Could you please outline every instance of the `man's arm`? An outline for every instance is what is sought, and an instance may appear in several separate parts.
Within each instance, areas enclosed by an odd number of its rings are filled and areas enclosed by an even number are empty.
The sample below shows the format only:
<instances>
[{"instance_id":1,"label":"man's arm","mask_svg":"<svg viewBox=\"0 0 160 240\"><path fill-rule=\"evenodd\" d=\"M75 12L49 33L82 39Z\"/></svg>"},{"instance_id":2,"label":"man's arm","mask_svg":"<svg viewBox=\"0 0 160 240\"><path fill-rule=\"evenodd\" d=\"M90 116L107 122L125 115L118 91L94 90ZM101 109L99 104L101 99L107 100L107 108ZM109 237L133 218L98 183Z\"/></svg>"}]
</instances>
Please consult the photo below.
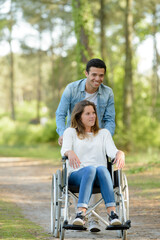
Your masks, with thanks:
<instances>
[{"instance_id":1,"label":"man's arm","mask_svg":"<svg viewBox=\"0 0 160 240\"><path fill-rule=\"evenodd\" d=\"M111 93L108 100L107 106L106 106L103 118L103 120L105 124L104 123L104 128L105 128L109 130L112 136L114 135L115 129L115 112L114 97L113 92L112 91Z\"/></svg>"},{"instance_id":2,"label":"man's arm","mask_svg":"<svg viewBox=\"0 0 160 240\"><path fill-rule=\"evenodd\" d=\"M60 137L59 140L59 145L61 141L62 144L62 139L63 133L66 127L65 126L66 118L68 110L70 106L70 90L68 86L67 86L64 91L61 98L59 105L56 111L56 122L57 128L56 130Z\"/></svg>"},{"instance_id":3,"label":"man's arm","mask_svg":"<svg viewBox=\"0 0 160 240\"><path fill-rule=\"evenodd\" d=\"M58 143L61 147L62 146L63 140L63 136L59 136L58 141Z\"/></svg>"}]
</instances>

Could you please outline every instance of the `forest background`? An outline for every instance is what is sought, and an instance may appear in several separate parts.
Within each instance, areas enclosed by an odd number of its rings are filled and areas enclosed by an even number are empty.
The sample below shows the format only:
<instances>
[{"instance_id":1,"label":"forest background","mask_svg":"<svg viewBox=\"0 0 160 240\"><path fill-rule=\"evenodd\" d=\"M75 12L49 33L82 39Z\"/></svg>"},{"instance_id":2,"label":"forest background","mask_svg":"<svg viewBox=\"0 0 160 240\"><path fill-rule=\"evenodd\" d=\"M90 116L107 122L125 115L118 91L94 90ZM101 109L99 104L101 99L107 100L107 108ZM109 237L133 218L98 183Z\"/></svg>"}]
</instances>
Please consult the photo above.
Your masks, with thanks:
<instances>
[{"instance_id":1,"label":"forest background","mask_svg":"<svg viewBox=\"0 0 160 240\"><path fill-rule=\"evenodd\" d=\"M0 81L0 155L13 155L15 147L43 145L52 147L57 145L58 136L56 132L55 112L64 89L68 83L72 82L85 77L84 72L87 61L92 58L101 58L106 62L107 72L104 83L113 89L115 99L116 117L116 131L114 137L117 146L128 151L139 151L152 152L160 149L160 51L158 40L160 37L160 0L154 0L94 0L20 0L0 0L0 64L1 68ZM137 50L147 39L151 39L151 43L146 51L152 50L151 65L145 72L139 71L140 61ZM4 48L8 49L7 53L3 54Z\"/></svg>"}]
</instances>

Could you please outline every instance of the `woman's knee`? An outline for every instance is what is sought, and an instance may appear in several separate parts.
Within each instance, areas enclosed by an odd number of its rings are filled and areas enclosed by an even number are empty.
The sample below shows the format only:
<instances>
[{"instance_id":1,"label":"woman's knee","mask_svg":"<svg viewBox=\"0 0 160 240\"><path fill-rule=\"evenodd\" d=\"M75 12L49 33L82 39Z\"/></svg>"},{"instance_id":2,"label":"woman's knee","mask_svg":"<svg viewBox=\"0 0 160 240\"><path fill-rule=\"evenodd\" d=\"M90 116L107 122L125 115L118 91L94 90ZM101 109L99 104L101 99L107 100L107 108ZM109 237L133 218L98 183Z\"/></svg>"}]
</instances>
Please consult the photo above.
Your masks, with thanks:
<instances>
[{"instance_id":1,"label":"woman's knee","mask_svg":"<svg viewBox=\"0 0 160 240\"><path fill-rule=\"evenodd\" d=\"M107 168L108 167L103 166L99 166L98 168L97 166L96 172L97 176L103 176L110 177L110 174Z\"/></svg>"},{"instance_id":2,"label":"woman's knee","mask_svg":"<svg viewBox=\"0 0 160 240\"><path fill-rule=\"evenodd\" d=\"M92 166L87 166L89 167L85 167L85 174L86 174L88 178L95 178L96 174L96 167Z\"/></svg>"}]
</instances>

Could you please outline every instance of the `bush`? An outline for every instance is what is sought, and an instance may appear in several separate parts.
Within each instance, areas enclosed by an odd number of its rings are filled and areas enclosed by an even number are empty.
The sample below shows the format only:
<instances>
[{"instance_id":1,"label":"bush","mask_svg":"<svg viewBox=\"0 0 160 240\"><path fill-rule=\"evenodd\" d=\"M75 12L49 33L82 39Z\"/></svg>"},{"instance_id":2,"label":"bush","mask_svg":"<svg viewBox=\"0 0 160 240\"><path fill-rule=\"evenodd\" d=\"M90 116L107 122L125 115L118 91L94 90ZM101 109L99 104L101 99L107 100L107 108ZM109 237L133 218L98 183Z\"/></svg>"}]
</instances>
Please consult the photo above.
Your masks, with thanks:
<instances>
[{"instance_id":1,"label":"bush","mask_svg":"<svg viewBox=\"0 0 160 240\"><path fill-rule=\"evenodd\" d=\"M16 105L16 120L22 122L27 122L27 123L31 121L33 119L35 119L36 114L37 116L36 110L37 112L37 105L36 101L28 101L30 102L25 101L24 102L20 102L22 103ZM40 116L43 117L48 117L48 110L45 106L44 103L41 103L40 106ZM45 112L44 110L45 108Z\"/></svg>"},{"instance_id":2,"label":"bush","mask_svg":"<svg viewBox=\"0 0 160 240\"><path fill-rule=\"evenodd\" d=\"M136 149L143 150L150 148L159 148L160 146L160 125L156 118L143 115L138 116L140 117L135 118L133 122L132 121L132 126L130 131L126 131L124 128L122 121L118 119L117 122L116 131L114 137L113 137L115 141L117 147L121 149L126 148L128 142L132 143L131 144L131 148L130 150Z\"/></svg>"},{"instance_id":3,"label":"bush","mask_svg":"<svg viewBox=\"0 0 160 240\"><path fill-rule=\"evenodd\" d=\"M45 126L39 125L41 124L36 125L32 125L27 123L17 122L12 121L7 117L5 117L0 120L0 144L3 145L11 145L9 146L18 145L28 145L40 143L44 143L53 142L57 141L58 136L56 132L56 125L55 120L50 120Z\"/></svg>"},{"instance_id":4,"label":"bush","mask_svg":"<svg viewBox=\"0 0 160 240\"><path fill-rule=\"evenodd\" d=\"M160 137L159 139L160 133L160 126L156 119L154 118L148 118L145 116L140 116L135 125L132 126L133 138L134 145L144 149L150 147L160 147Z\"/></svg>"},{"instance_id":5,"label":"bush","mask_svg":"<svg viewBox=\"0 0 160 240\"><path fill-rule=\"evenodd\" d=\"M43 138L44 142L53 142L57 141L58 135L56 131L56 121L54 118L53 120L49 120L45 126L44 125L43 132Z\"/></svg>"}]
</instances>

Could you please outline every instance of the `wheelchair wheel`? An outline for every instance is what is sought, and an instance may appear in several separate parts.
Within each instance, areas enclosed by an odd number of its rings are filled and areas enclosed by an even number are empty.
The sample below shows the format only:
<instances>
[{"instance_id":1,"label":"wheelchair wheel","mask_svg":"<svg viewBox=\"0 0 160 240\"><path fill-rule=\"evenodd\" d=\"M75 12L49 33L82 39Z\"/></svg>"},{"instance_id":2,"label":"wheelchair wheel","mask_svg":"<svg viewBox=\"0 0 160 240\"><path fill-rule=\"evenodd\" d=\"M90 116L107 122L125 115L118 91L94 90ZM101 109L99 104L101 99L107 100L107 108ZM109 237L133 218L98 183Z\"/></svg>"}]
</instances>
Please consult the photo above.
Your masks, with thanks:
<instances>
[{"instance_id":1,"label":"wheelchair wheel","mask_svg":"<svg viewBox=\"0 0 160 240\"><path fill-rule=\"evenodd\" d=\"M122 240L127 240L127 231L126 230L122 230L121 232L121 236Z\"/></svg>"},{"instance_id":2,"label":"wheelchair wheel","mask_svg":"<svg viewBox=\"0 0 160 240\"><path fill-rule=\"evenodd\" d=\"M116 200L116 210L119 215L120 220L122 223L123 225L129 218L129 197L128 186L127 179L124 173L122 173L121 186L122 192L122 196L118 195L120 194L118 192L115 196ZM119 230L117 231L118 237L122 238L122 240L127 240L127 230Z\"/></svg>"},{"instance_id":3,"label":"wheelchair wheel","mask_svg":"<svg viewBox=\"0 0 160 240\"><path fill-rule=\"evenodd\" d=\"M63 222L61 222L60 225L60 240L64 240L65 233L65 229L63 227Z\"/></svg>"},{"instance_id":4,"label":"wheelchair wheel","mask_svg":"<svg viewBox=\"0 0 160 240\"><path fill-rule=\"evenodd\" d=\"M57 239L59 236L60 230L60 226L61 210L61 198L62 194L61 189L61 171L59 170L57 170L56 175L56 180L57 178L56 184L57 182L56 187L56 200L55 215L55 222L54 235Z\"/></svg>"},{"instance_id":5,"label":"wheelchair wheel","mask_svg":"<svg viewBox=\"0 0 160 240\"><path fill-rule=\"evenodd\" d=\"M54 236L55 222L55 218L56 206L57 198L56 191L57 181L56 174L53 174L52 179L51 194L51 232Z\"/></svg>"},{"instance_id":6,"label":"wheelchair wheel","mask_svg":"<svg viewBox=\"0 0 160 240\"><path fill-rule=\"evenodd\" d=\"M57 226L58 232L57 236L60 237L60 240L64 240L65 233L65 229L63 228L64 220L64 202L62 198L63 198L63 194L65 193L62 192L61 185L62 187L62 182L61 182L62 180L61 171L58 171L57 174L58 180L57 182L59 187L57 188L59 188L58 191L59 191L58 193L59 197L58 210L58 217Z\"/></svg>"},{"instance_id":7,"label":"wheelchair wheel","mask_svg":"<svg viewBox=\"0 0 160 240\"><path fill-rule=\"evenodd\" d=\"M124 199L125 208L126 212L126 220L129 220L129 195L128 184L127 179L125 174L122 174L122 192Z\"/></svg>"},{"instance_id":8,"label":"wheelchair wheel","mask_svg":"<svg viewBox=\"0 0 160 240\"><path fill-rule=\"evenodd\" d=\"M122 177L122 192L124 200L125 210L124 208L125 212L126 220L129 220L129 195L128 184L127 179L125 174L123 172ZM124 230L120 232L122 233L121 234L122 240L127 240L127 232L128 231ZM123 218L123 223L124 221L124 216Z\"/></svg>"},{"instance_id":9,"label":"wheelchair wheel","mask_svg":"<svg viewBox=\"0 0 160 240\"><path fill-rule=\"evenodd\" d=\"M61 203L61 199L60 199L62 194L61 191L61 171L59 170L57 170L56 174L53 175L52 180L51 198L51 233L52 233L54 237L59 237L59 231L60 221Z\"/></svg>"}]
</instances>

